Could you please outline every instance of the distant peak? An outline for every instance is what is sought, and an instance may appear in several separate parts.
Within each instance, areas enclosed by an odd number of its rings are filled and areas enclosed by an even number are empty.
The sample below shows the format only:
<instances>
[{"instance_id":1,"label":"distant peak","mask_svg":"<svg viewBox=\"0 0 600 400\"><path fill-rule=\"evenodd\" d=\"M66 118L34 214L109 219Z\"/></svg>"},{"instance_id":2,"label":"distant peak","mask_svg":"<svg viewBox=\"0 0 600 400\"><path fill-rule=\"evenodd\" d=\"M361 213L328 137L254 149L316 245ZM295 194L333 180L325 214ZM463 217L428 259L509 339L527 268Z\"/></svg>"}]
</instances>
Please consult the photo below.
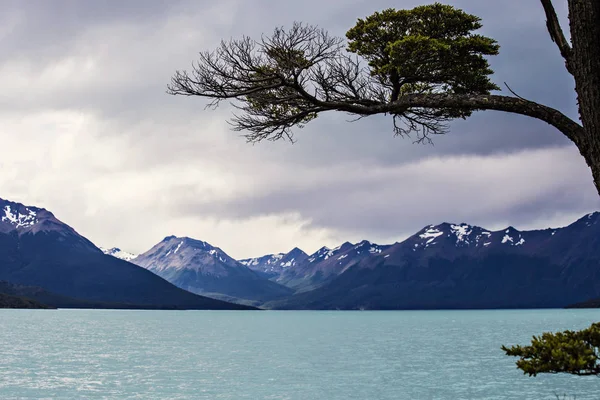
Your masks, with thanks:
<instances>
[{"instance_id":1,"label":"distant peak","mask_svg":"<svg viewBox=\"0 0 600 400\"><path fill-rule=\"evenodd\" d=\"M119 248L115 247L111 248L107 248L99 247L101 251L105 254L127 261L131 261L133 259L137 257L137 255L135 254L123 251Z\"/></svg>"},{"instance_id":2,"label":"distant peak","mask_svg":"<svg viewBox=\"0 0 600 400\"><path fill-rule=\"evenodd\" d=\"M452 229L467 228L471 228L473 227L469 224L463 222L461 223L453 224L449 224Z\"/></svg>"},{"instance_id":3,"label":"distant peak","mask_svg":"<svg viewBox=\"0 0 600 400\"><path fill-rule=\"evenodd\" d=\"M438 226L431 225L423 229L419 235L420 238L424 239L435 238L444 234L444 231Z\"/></svg>"},{"instance_id":4,"label":"distant peak","mask_svg":"<svg viewBox=\"0 0 600 400\"><path fill-rule=\"evenodd\" d=\"M180 242L185 244L186 245L194 246L199 247L197 246L204 247L208 247L212 248L213 246L208 243L204 241L192 238L187 236L183 236L179 237L179 236L172 235L164 238L162 242Z\"/></svg>"},{"instance_id":5,"label":"distant peak","mask_svg":"<svg viewBox=\"0 0 600 400\"><path fill-rule=\"evenodd\" d=\"M294 247L290 252L289 250L288 254L306 254L303 250L297 247Z\"/></svg>"},{"instance_id":6,"label":"distant peak","mask_svg":"<svg viewBox=\"0 0 600 400\"><path fill-rule=\"evenodd\" d=\"M353 244L347 241L332 249L325 249L331 252L344 251L348 250L348 249L357 246Z\"/></svg>"}]
</instances>

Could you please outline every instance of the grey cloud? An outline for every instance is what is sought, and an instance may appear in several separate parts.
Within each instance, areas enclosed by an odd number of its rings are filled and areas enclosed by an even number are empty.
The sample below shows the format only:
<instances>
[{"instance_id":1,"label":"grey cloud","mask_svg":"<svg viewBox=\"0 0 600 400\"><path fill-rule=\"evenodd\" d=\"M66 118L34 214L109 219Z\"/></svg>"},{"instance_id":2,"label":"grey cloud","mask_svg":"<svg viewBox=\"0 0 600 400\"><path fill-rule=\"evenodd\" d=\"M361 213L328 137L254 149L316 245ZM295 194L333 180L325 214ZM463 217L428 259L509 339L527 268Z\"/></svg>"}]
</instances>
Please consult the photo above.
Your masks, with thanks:
<instances>
[{"instance_id":1,"label":"grey cloud","mask_svg":"<svg viewBox=\"0 0 600 400\"><path fill-rule=\"evenodd\" d=\"M481 112L465 121L456 121L448 135L435 138L435 146L411 144L411 139L393 138L390 119L375 116L350 124L351 115L326 114L296 133L297 143L267 142L252 146L226 125L231 109L205 110L202 99L166 96L165 88L174 70L188 68L199 51L215 47L220 40L245 34L255 37L296 20L314 23L340 36L360 18L382 8L411 8L423 1L362 0L250 1L36 1L2 1L4 14L0 17L0 64L2 143L18 150L4 153L2 169L11 172L1 182L9 195L28 203L40 202L98 242L137 251L151 247L149 241L171 233L197 235L233 252L266 249L270 246L293 247L292 239L313 235L316 241L350 238L391 238L443 220L463 220L486 226L555 221L558 215L574 215L599 205L584 163L558 131L542 122L504 113ZM538 2L461 0L451 3L483 18L485 34L499 39L502 53L491 61L498 85L505 81L520 95L556 107L575 118L577 113L572 81L546 31L543 13ZM545 184L529 187L517 178L519 186L501 178L495 188L480 171L502 162L515 162L514 153L524 150L557 176L534 175ZM436 170L412 170L435 157L441 169L460 156L470 156L469 172L449 167L446 179L433 179ZM465 209L453 192L462 185L475 193L475 205ZM238 235L221 233L211 221L221 221ZM430 199L448 194L458 202L437 203ZM519 165L529 171L542 167L524 159ZM271 229L260 240L251 233L260 227ZM566 14L563 4L557 4L563 20ZM557 161L566 173L553 170ZM554 160L564 151L568 159ZM565 179L567 171L577 178Z\"/></svg>"},{"instance_id":2,"label":"grey cloud","mask_svg":"<svg viewBox=\"0 0 600 400\"><path fill-rule=\"evenodd\" d=\"M17 0L4 0L2 4L3 12L2 21L5 27L4 34L0 43L0 60L6 61L11 59L32 56L41 65L52 60L57 55L67 53L80 34L94 26L110 24L133 24L157 22L169 14L169 11L177 7L181 2L176 0L171 2L161 1L113 1L109 0L89 1L66 0L56 1L33 0L24 2Z\"/></svg>"},{"instance_id":3,"label":"grey cloud","mask_svg":"<svg viewBox=\"0 0 600 400\"><path fill-rule=\"evenodd\" d=\"M79 54L93 55L98 47L108 53L97 69L97 80L78 81L85 66L74 64L72 78L59 87L51 86L45 94L44 88L32 82L37 91L35 96L15 90L14 94L3 106L10 108L23 101L28 108L34 106L36 101L43 101L40 107L76 108L92 110L127 126L149 117L169 123L192 113L199 115L204 119L228 118L231 111L212 112L203 110L203 102L198 99L176 99L164 93L166 83L175 69L188 67L198 50L214 47L220 37L236 36L245 33L256 36L273 28L298 19L323 25L340 35L360 16L367 15L374 10L389 7L411 7L421 2L374 2L361 1L320 3L320 13L315 14L311 11L317 2L284 3L265 0L271 17L265 19L263 7L254 7L254 3L240 2L233 16L233 32L212 32L210 23L196 23L203 20L202 8L195 2L179 2L167 7L167 2L119 2L117 7L114 2L56 2L57 6L50 7L48 2L26 3L27 26L39 27L33 33L23 30L4 43L36 43L37 35L58 45L56 49L48 43L41 43L41 47L47 51L55 50L57 60ZM312 163L371 154L387 162L448 152L456 153L483 154L513 150L522 146L530 148L567 143L559 134L543 134L553 129L535 121L499 113L486 112L464 123L454 124L451 139L437 138L434 151L417 149L392 138L390 120L382 118L370 118L362 124L349 124L346 116L326 116L296 134L300 142L294 149L279 147L284 158L295 157ZM517 16L539 16L526 18L518 29L506 29L506 19L513 20L515 16L508 4L463 1L456 4L484 17L486 33L498 38L503 47L501 55L493 59L498 83L506 81L522 95L565 109L572 115L575 110L572 83L553 44L548 38L538 5L512 2L523 10ZM182 41L179 37L166 38L178 29L198 38L205 32L211 30L212 37L199 43ZM125 23L135 28L129 41L110 36L110 26L120 26ZM192 16L186 23L171 29L164 29L165 21L187 9ZM86 36L92 28L107 25L106 35ZM239 140L235 133L229 132L230 140ZM116 131L124 131L127 127L117 127ZM77 47L72 43L82 37ZM374 135L383 140L372 140ZM156 36L162 27L162 36ZM4 54L14 53L7 49ZM340 140L345 142L342 150Z\"/></svg>"},{"instance_id":4,"label":"grey cloud","mask_svg":"<svg viewBox=\"0 0 600 400\"><path fill-rule=\"evenodd\" d=\"M337 230L367 237L394 237L418 230L426 223L453 222L467 222L500 228L498 221L528 228L533 222L545 218L550 221L554 215L567 212L572 215L581 215L600 206L595 189L590 185L591 177L575 148L552 148L543 150L525 151L504 156L443 158L417 162L398 169L366 168L360 164L332 167L326 177L299 172L290 176L290 181L274 181L272 185L257 187L255 191L230 198L207 202L196 199L185 201L185 196L176 196L177 206L173 208L183 213L206 213L224 218L243 218L249 215L266 215L298 211L316 227L333 227Z\"/></svg>"}]
</instances>

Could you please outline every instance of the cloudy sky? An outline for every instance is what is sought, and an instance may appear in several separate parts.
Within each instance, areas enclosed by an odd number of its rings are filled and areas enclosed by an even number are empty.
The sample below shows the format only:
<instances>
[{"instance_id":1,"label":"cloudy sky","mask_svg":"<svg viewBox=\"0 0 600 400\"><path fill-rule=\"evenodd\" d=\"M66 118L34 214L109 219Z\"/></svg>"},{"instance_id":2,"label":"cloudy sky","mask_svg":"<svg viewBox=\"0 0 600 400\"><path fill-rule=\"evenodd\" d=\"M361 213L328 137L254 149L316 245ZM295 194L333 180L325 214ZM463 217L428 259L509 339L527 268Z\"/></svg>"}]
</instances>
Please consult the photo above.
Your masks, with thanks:
<instances>
[{"instance_id":1,"label":"cloudy sky","mask_svg":"<svg viewBox=\"0 0 600 400\"><path fill-rule=\"evenodd\" d=\"M383 244L400 240L429 223L464 221L497 230L509 225L524 229L563 225L600 206L590 174L580 154L556 129L536 120L495 112L481 112L468 120L454 123L450 134L436 139L434 146L412 144L411 140L394 137L390 120L378 116L350 124L348 115L324 115L297 133L297 143L269 142L251 145L226 125L231 110L205 111L203 99L169 96L164 91L175 69L187 69L200 51L214 48L220 39L272 32L275 26L288 26L295 20L316 24L340 36L360 18L387 7L412 8L423 0L245 0L193 1L113 0L77 1L0 1L0 197L46 208L99 246L117 246L132 252L143 252L168 235L189 236L211 242L235 257L255 256L299 246L310 253L323 245L334 246L345 240L356 241L366 238ZM521 95L557 108L577 118L572 81L546 31L542 10L537 1L508 0L504 1L459 0L452 3L483 18L483 33L500 41L501 55L491 59L496 83L506 82ZM565 19L565 1L556 0L557 9Z\"/></svg>"}]
</instances>

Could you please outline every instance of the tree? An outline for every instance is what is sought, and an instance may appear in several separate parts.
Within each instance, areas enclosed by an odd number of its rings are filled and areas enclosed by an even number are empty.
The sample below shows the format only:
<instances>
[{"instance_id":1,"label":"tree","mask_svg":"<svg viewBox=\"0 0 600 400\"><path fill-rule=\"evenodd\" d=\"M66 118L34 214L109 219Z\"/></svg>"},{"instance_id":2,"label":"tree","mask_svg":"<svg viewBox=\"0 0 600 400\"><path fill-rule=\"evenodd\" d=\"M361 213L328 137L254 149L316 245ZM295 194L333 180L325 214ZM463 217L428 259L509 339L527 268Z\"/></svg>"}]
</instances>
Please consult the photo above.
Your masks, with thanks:
<instances>
[{"instance_id":1,"label":"tree","mask_svg":"<svg viewBox=\"0 0 600 400\"><path fill-rule=\"evenodd\" d=\"M208 106L215 107L223 100L233 100L238 111L231 121L235 130L244 131L248 141L292 139L292 128L300 128L325 111L341 111L361 118L378 114L391 115L395 134L417 133L417 141L430 140L432 134L446 133L448 120L466 118L476 111L493 110L521 114L541 120L555 127L575 144L591 169L595 185L600 195L600 23L600 0L568 0L570 36L570 42L565 38L551 0L540 0L547 19L547 28L565 62L566 69L574 77L580 121L574 121L556 109L516 96L489 94L498 88L489 78L492 72L485 57L497 54L499 47L493 39L474 33L481 25L480 19L448 5L437 3L408 10L387 9L360 20L347 34L348 44L316 27L295 23L288 31L277 27L272 36L254 40L248 37L237 40L223 41L216 50L202 52L190 72L177 70L172 79L167 92L175 95L198 96L210 99Z\"/></svg>"},{"instance_id":2,"label":"tree","mask_svg":"<svg viewBox=\"0 0 600 400\"><path fill-rule=\"evenodd\" d=\"M593 375L600 376L600 323L594 323L589 328L579 331L567 331L555 333L544 333L540 336L534 336L531 345L525 346L513 346L509 348L502 346L507 355L521 357L517 362L517 367L530 376L535 376L539 373L567 373L577 375Z\"/></svg>"}]
</instances>

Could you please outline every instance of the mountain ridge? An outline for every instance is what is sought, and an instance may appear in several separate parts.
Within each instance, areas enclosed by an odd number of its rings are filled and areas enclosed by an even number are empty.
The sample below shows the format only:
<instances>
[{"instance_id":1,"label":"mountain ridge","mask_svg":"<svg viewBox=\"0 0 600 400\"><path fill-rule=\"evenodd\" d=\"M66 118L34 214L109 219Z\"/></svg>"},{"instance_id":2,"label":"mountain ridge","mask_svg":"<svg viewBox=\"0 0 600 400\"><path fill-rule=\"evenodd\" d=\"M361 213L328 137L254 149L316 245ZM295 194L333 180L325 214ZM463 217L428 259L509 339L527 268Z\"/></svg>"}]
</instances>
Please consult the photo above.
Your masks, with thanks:
<instances>
[{"instance_id":1,"label":"mountain ridge","mask_svg":"<svg viewBox=\"0 0 600 400\"><path fill-rule=\"evenodd\" d=\"M134 258L132 262L164 278L178 287L191 292L228 300L237 299L242 303L267 301L286 296L291 294L292 290L267 279L231 257L221 249L213 246L204 241L187 237L167 236L160 242L147 251Z\"/></svg>"},{"instance_id":2,"label":"mountain ridge","mask_svg":"<svg viewBox=\"0 0 600 400\"><path fill-rule=\"evenodd\" d=\"M266 277L270 278L278 275L287 268L294 267L306 260L309 256L302 250L295 246L293 249L286 253L267 254L261 257L242 259L237 261L256 272Z\"/></svg>"},{"instance_id":3,"label":"mountain ridge","mask_svg":"<svg viewBox=\"0 0 600 400\"><path fill-rule=\"evenodd\" d=\"M117 247L108 248L100 247L99 248L104 254L109 255L122 260L129 261L130 261L138 256L137 254L129 253L131 252L124 251Z\"/></svg>"},{"instance_id":4,"label":"mountain ridge","mask_svg":"<svg viewBox=\"0 0 600 400\"><path fill-rule=\"evenodd\" d=\"M311 291L299 293L287 299L270 303L267 307L289 309L411 309L434 308L488 308L561 307L600 296L600 213L595 211L562 228L527 231L519 231L512 227L496 231L490 231L466 224L449 224L429 225L403 241L395 244L377 254L359 261L325 284Z\"/></svg>"},{"instance_id":5,"label":"mountain ridge","mask_svg":"<svg viewBox=\"0 0 600 400\"><path fill-rule=\"evenodd\" d=\"M106 255L90 241L76 232L73 228L58 219L49 210L0 199L0 280L8 281L14 284L40 287L59 295L102 304L134 304L149 308L212 309L250 309L250 308L192 294L176 287L170 283L146 270L128 262Z\"/></svg>"},{"instance_id":6,"label":"mountain ridge","mask_svg":"<svg viewBox=\"0 0 600 400\"><path fill-rule=\"evenodd\" d=\"M230 262L237 268L245 267L261 277L288 288L290 292L256 296L247 292L240 296L240 287L248 284L247 276L237 282L236 293L214 283L214 278L223 276L210 271L211 264L190 268L204 273L183 278L169 274L186 269L188 261L168 265L169 273L158 270L165 267L149 268L180 287L220 299L237 301L250 298L253 305L264 305L268 308L394 309L399 308L531 307L562 306L582 300L572 290L578 284L589 299L600 294L600 288L592 287L588 282L596 282L594 264L600 260L600 245L587 229L599 226L600 213L593 212L564 227L522 231L511 226L498 230L489 230L475 225L445 222L437 225L428 225L402 241L387 245L379 245L366 240L355 243L345 242L335 248L323 247L309 255L296 248L287 253L278 253L235 261L219 248L195 239L168 236L162 241L173 241L170 248L162 252L162 256L174 257L182 246L181 241L192 240L211 254L211 259ZM540 293L539 298L529 296L520 289L512 288L520 279L525 280ZM495 276L498 272L512 277L505 283L507 293L513 291L514 302L504 296L502 288L494 287L494 282L507 278ZM536 274L549 282L547 288L542 287L532 276ZM567 293L562 297L546 292L549 287ZM196 279L196 289L186 285L191 278ZM571 288L560 276L566 276L574 282ZM494 296L481 292L486 285ZM419 298L429 291L429 300ZM210 285L198 283L203 280L210 281ZM460 291L471 298L460 297Z\"/></svg>"}]
</instances>

